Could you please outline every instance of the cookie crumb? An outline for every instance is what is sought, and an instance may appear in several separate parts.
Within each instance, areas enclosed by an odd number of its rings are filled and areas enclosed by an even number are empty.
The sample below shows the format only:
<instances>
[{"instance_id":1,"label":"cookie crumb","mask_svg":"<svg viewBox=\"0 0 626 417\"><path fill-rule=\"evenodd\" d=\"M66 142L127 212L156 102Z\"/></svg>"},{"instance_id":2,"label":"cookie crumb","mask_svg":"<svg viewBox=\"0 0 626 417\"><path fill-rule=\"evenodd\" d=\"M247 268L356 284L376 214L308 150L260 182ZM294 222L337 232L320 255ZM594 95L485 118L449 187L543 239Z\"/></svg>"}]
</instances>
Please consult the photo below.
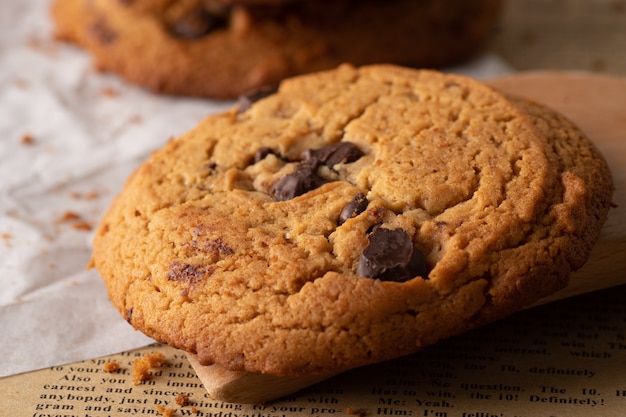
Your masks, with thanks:
<instances>
[{"instance_id":1,"label":"cookie crumb","mask_svg":"<svg viewBox=\"0 0 626 417\"><path fill-rule=\"evenodd\" d=\"M72 211L66 211L64 214L57 218L56 223L65 223L74 221L82 219L80 215Z\"/></svg>"},{"instance_id":2,"label":"cookie crumb","mask_svg":"<svg viewBox=\"0 0 626 417\"><path fill-rule=\"evenodd\" d=\"M9 233L2 233L1 232L0 237L4 242L6 247L10 248L11 246L12 248L11 241L12 237L14 237Z\"/></svg>"},{"instance_id":3,"label":"cookie crumb","mask_svg":"<svg viewBox=\"0 0 626 417\"><path fill-rule=\"evenodd\" d=\"M152 375L150 373L150 369L152 368L161 366L164 362L165 358L163 354L159 352L155 352L150 354L146 354L142 357L137 359L133 362L133 384L138 385L145 381L152 379Z\"/></svg>"},{"instance_id":4,"label":"cookie crumb","mask_svg":"<svg viewBox=\"0 0 626 417\"><path fill-rule=\"evenodd\" d=\"M113 360L112 361L106 362L103 367L104 371L108 373L116 373L120 370L120 366L118 362Z\"/></svg>"},{"instance_id":5,"label":"cookie crumb","mask_svg":"<svg viewBox=\"0 0 626 417\"><path fill-rule=\"evenodd\" d=\"M150 380L152 377L149 371L150 369L150 363L144 358L138 358L133 363L133 384L138 385L145 381Z\"/></svg>"},{"instance_id":6,"label":"cookie crumb","mask_svg":"<svg viewBox=\"0 0 626 417\"><path fill-rule=\"evenodd\" d=\"M159 413L166 417L172 417L176 411L177 410L169 408L159 405L157 405L156 408Z\"/></svg>"},{"instance_id":7,"label":"cookie crumb","mask_svg":"<svg viewBox=\"0 0 626 417\"><path fill-rule=\"evenodd\" d=\"M149 362L151 367L160 367L165 361L165 357L162 353L158 352L154 352L149 354L145 354L144 357Z\"/></svg>"},{"instance_id":8,"label":"cookie crumb","mask_svg":"<svg viewBox=\"0 0 626 417\"><path fill-rule=\"evenodd\" d=\"M103 89L102 87L101 94L105 97L114 98L118 96L119 96L119 92L115 89L111 87L104 87Z\"/></svg>"},{"instance_id":9,"label":"cookie crumb","mask_svg":"<svg viewBox=\"0 0 626 417\"><path fill-rule=\"evenodd\" d=\"M86 221L82 220L84 221L79 221L75 222L72 224L72 228L76 230L89 231L93 230L92 229L92 225Z\"/></svg>"},{"instance_id":10,"label":"cookie crumb","mask_svg":"<svg viewBox=\"0 0 626 417\"><path fill-rule=\"evenodd\" d=\"M192 413L197 414L199 413L199 409L198 411L197 407L193 406L192 407L191 409Z\"/></svg>"},{"instance_id":11,"label":"cookie crumb","mask_svg":"<svg viewBox=\"0 0 626 417\"><path fill-rule=\"evenodd\" d=\"M98 199L100 197L100 193L99 192L94 190L86 193L83 195L83 199L87 201L90 201Z\"/></svg>"},{"instance_id":12,"label":"cookie crumb","mask_svg":"<svg viewBox=\"0 0 626 417\"><path fill-rule=\"evenodd\" d=\"M349 407L345 410L346 414L353 415L355 415L359 417L363 417L367 414L366 413L364 410L360 409L356 409L353 407Z\"/></svg>"},{"instance_id":13,"label":"cookie crumb","mask_svg":"<svg viewBox=\"0 0 626 417\"><path fill-rule=\"evenodd\" d=\"M69 197L74 199L81 200L90 201L98 199L100 197L100 193L97 191L93 190L85 193L74 191L69 192Z\"/></svg>"},{"instance_id":14,"label":"cookie crumb","mask_svg":"<svg viewBox=\"0 0 626 417\"><path fill-rule=\"evenodd\" d=\"M75 230L90 231L92 228L91 224L86 221L78 214L72 211L68 211L56 219L55 223L59 224L64 223L71 223L71 227L75 229Z\"/></svg>"},{"instance_id":15,"label":"cookie crumb","mask_svg":"<svg viewBox=\"0 0 626 417\"><path fill-rule=\"evenodd\" d=\"M189 405L190 402L188 394L180 393L176 396L175 402L176 401L177 404L181 406L185 406Z\"/></svg>"},{"instance_id":16,"label":"cookie crumb","mask_svg":"<svg viewBox=\"0 0 626 417\"><path fill-rule=\"evenodd\" d=\"M24 133L20 139L20 143L23 145L30 145L34 144L35 140L33 136L31 134L27 133Z\"/></svg>"}]
</instances>

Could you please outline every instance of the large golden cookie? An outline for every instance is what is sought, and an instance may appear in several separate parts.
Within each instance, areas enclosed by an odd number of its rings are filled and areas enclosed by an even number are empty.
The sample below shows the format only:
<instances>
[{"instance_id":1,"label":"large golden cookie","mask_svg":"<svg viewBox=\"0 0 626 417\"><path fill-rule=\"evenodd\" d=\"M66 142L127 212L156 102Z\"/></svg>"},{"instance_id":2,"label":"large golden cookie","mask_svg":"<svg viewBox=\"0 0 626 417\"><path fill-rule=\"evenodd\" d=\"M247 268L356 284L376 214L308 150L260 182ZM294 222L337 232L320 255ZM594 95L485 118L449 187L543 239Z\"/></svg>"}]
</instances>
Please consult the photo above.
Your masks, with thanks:
<instances>
[{"instance_id":1,"label":"large golden cookie","mask_svg":"<svg viewBox=\"0 0 626 417\"><path fill-rule=\"evenodd\" d=\"M342 370L403 355L483 323L506 316L567 285L569 273L584 264L611 204L612 181L606 164L593 145L566 119L537 103L510 98L472 79L391 66L345 67L284 81L276 94L206 119L197 128L153 154L132 176L103 219L94 241L93 264L103 276L113 303L133 326L158 340L196 354L203 364L217 363L229 369L285 375Z\"/></svg>"}]
</instances>

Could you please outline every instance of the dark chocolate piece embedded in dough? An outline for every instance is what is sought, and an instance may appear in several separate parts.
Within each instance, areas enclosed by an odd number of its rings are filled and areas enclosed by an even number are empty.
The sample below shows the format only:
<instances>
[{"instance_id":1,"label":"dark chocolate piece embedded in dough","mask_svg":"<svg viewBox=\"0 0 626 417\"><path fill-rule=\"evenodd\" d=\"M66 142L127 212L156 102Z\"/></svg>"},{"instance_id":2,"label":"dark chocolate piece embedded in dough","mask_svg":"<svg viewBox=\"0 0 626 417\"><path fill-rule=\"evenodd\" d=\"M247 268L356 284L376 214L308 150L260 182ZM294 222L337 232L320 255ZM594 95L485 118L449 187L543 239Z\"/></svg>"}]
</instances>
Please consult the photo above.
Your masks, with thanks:
<instances>
[{"instance_id":1,"label":"dark chocolate piece embedded in dough","mask_svg":"<svg viewBox=\"0 0 626 417\"><path fill-rule=\"evenodd\" d=\"M326 182L325 180L317 175L315 167L310 164L303 163L298 165L293 172L282 177L275 183L271 190L272 194L276 200L283 201L291 199L319 187Z\"/></svg>"},{"instance_id":2,"label":"dark chocolate piece embedded in dough","mask_svg":"<svg viewBox=\"0 0 626 417\"><path fill-rule=\"evenodd\" d=\"M195 39L200 38L219 28L223 28L227 26L227 22L226 17L211 13L201 6L195 8L188 11L171 24L169 26L171 33L179 38L188 39Z\"/></svg>"},{"instance_id":3,"label":"dark chocolate piece embedded in dough","mask_svg":"<svg viewBox=\"0 0 626 417\"><path fill-rule=\"evenodd\" d=\"M369 243L361 255L357 269L357 274L371 278L377 278L386 281L396 281L401 282L409 280L417 276L427 278L426 260L423 254L415 248L410 236L403 229L388 229L378 226L368 237Z\"/></svg>"},{"instance_id":4,"label":"dark chocolate piece embedded in dough","mask_svg":"<svg viewBox=\"0 0 626 417\"><path fill-rule=\"evenodd\" d=\"M348 142L338 142L323 147L319 149L310 149L302 153L302 159L305 161L315 160L322 164L331 168L335 165L341 163L350 163L359 159L364 154L355 144Z\"/></svg>"},{"instance_id":5,"label":"dark chocolate piece embedded in dough","mask_svg":"<svg viewBox=\"0 0 626 417\"><path fill-rule=\"evenodd\" d=\"M339 216L339 225L343 224L346 221L351 218L355 217L366 209L369 203L364 193L358 193L342 210Z\"/></svg>"}]
</instances>

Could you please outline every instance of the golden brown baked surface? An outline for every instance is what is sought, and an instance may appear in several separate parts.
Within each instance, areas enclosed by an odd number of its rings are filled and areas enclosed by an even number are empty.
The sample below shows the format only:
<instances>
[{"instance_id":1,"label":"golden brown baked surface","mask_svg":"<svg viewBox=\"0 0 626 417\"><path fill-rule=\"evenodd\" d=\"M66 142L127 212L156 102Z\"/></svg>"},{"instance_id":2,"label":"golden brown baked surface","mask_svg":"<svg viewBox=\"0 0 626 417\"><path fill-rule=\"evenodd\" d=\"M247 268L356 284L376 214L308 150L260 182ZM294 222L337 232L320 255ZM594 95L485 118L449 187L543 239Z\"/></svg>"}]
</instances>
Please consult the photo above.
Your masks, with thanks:
<instances>
[{"instance_id":1,"label":"golden brown baked surface","mask_svg":"<svg viewBox=\"0 0 626 417\"><path fill-rule=\"evenodd\" d=\"M575 126L543 105L507 97L477 81L458 76L391 66L341 67L335 70L285 80L276 94L208 118L193 130L153 154L130 178L104 217L95 237L92 263L102 275L114 305L133 326L156 339L197 354L204 364L217 363L229 369L278 374L299 374L346 369L411 353L440 339L512 313L566 285L570 271L579 268L586 259L609 209L612 191L611 176L601 155Z\"/></svg>"},{"instance_id":2,"label":"golden brown baked surface","mask_svg":"<svg viewBox=\"0 0 626 417\"><path fill-rule=\"evenodd\" d=\"M231 98L265 85L273 85L285 77L335 67L340 64L394 63L419 67L434 67L454 63L475 53L486 39L498 14L501 0L369 0L301 1L262 5L229 5L219 0L55 0L52 9L56 38L80 44L92 54L97 68L117 73L127 80L155 91L172 94L221 98Z\"/></svg>"}]
</instances>

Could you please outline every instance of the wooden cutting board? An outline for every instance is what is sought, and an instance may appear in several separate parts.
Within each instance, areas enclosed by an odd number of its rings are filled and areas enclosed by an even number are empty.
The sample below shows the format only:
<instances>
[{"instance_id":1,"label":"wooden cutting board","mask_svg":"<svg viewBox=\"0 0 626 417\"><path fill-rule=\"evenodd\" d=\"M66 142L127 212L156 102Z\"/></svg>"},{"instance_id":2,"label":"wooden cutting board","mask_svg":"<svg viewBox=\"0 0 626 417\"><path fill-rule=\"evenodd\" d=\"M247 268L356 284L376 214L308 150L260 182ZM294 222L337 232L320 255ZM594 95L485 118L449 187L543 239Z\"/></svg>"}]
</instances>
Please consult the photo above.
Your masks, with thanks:
<instances>
[{"instance_id":1,"label":"wooden cutting board","mask_svg":"<svg viewBox=\"0 0 626 417\"><path fill-rule=\"evenodd\" d=\"M487 83L504 92L543 103L560 112L578 125L592 140L604 155L612 171L616 190L613 199L614 205L589 260L582 269L573 274L570 285L552 296L541 300L537 305L626 283L626 78L576 72L527 72L491 80ZM281 397L330 377L335 374L316 375L312 377L284 377L229 371L217 365L201 366L195 356L190 354L189 359L205 387L214 398L225 402L260 403Z\"/></svg>"}]
</instances>

